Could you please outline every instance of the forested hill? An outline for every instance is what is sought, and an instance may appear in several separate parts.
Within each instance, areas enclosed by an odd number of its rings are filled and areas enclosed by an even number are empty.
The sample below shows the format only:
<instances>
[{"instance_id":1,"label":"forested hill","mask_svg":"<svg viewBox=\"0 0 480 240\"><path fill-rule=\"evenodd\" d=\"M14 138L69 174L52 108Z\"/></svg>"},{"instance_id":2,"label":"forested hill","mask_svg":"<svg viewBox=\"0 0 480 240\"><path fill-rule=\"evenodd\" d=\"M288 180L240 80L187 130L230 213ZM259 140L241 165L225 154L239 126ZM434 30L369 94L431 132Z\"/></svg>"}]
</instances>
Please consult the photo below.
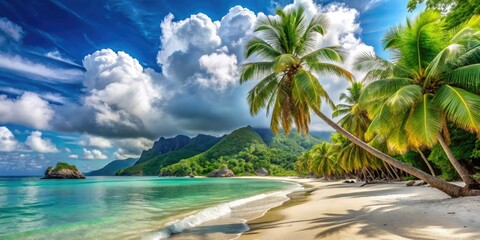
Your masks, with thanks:
<instances>
[{"instance_id":1,"label":"forested hill","mask_svg":"<svg viewBox=\"0 0 480 240\"><path fill-rule=\"evenodd\" d=\"M258 168L266 168L271 174L278 175L293 174L293 164L296 158L321 140L313 136L305 137L294 132L287 136L283 133L274 135L269 128L254 128L247 126L236 130L229 134L221 137L217 137L201 134L193 138L180 135L173 138L161 138L155 142L152 148L143 152L141 158L131 167L119 171L117 175L148 175L183 176L192 173L199 175L204 175L222 166L227 166L238 175L253 175Z\"/></svg>"}]
</instances>

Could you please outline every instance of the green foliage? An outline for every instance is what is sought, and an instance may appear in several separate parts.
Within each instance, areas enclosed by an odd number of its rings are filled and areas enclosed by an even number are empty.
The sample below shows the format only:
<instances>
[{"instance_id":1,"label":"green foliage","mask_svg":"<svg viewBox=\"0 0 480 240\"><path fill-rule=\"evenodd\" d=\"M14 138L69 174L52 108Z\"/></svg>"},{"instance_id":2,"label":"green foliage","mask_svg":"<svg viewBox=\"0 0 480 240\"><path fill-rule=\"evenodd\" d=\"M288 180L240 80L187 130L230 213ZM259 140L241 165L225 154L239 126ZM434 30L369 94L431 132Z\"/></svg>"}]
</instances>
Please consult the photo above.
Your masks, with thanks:
<instances>
[{"instance_id":1,"label":"green foliage","mask_svg":"<svg viewBox=\"0 0 480 240\"><path fill-rule=\"evenodd\" d=\"M237 129L217 144L208 150L191 158L184 159L175 164L163 167L159 171L161 176L184 176L193 173L197 175L205 175L223 166L225 166L232 170L237 176L251 175L255 175L255 169L264 168L268 170L270 175L275 175L282 176L296 174L293 170L295 161L299 155L316 143L321 141L313 137L306 138L296 134L285 135L284 132L274 136L270 139L270 146L266 145L257 133L250 127Z\"/></svg>"},{"instance_id":2,"label":"green foliage","mask_svg":"<svg viewBox=\"0 0 480 240\"><path fill-rule=\"evenodd\" d=\"M260 80L251 90L247 97L251 114L256 115L263 109L267 109L267 114L271 114L270 128L277 134L281 126L288 134L294 123L298 131L307 134L309 130L310 116L310 109L319 110L323 100L333 108L333 101L315 76L336 76L353 81L353 76L350 72L335 64L343 61L343 56L340 47L332 46L315 49L317 36L325 34L326 18L320 14L315 15L310 18L306 16L304 7L299 7L286 10L278 9L275 17L267 17L258 21L255 30L256 36L247 43L245 48L246 58L254 56L261 60L257 62L248 62L243 65L240 79L241 83L252 80Z\"/></svg>"},{"instance_id":3,"label":"green foliage","mask_svg":"<svg viewBox=\"0 0 480 240\"><path fill-rule=\"evenodd\" d=\"M63 162L57 162L57 163L54 169L53 170L53 171L57 171L65 169L76 171L78 171L77 167L75 165L71 165L67 163ZM47 168L49 169L53 168L51 167Z\"/></svg>"},{"instance_id":4,"label":"green foliage","mask_svg":"<svg viewBox=\"0 0 480 240\"><path fill-rule=\"evenodd\" d=\"M467 132L461 129L450 127L450 131L451 139L450 148L453 154L461 164L465 166L473 172L475 166L479 164L479 162L474 160L479 158L475 158L476 142L478 141L475 135ZM441 146L437 144L432 150L431 154L429 155L428 159L433 162L435 166L441 170L441 177L446 180L457 180L459 177L456 171L449 161Z\"/></svg>"},{"instance_id":5,"label":"green foliage","mask_svg":"<svg viewBox=\"0 0 480 240\"><path fill-rule=\"evenodd\" d=\"M414 151L409 151L404 154L400 156L397 156L396 158L401 161L408 164L409 165L419 169L426 172L430 172L428 168L422 159L420 154Z\"/></svg>"},{"instance_id":6,"label":"green foliage","mask_svg":"<svg viewBox=\"0 0 480 240\"><path fill-rule=\"evenodd\" d=\"M144 157L144 161L140 163L138 162L133 166L117 172L117 175L158 175L160 167L168 166L178 162L183 159L189 158L201 153L207 150L218 142L219 138L214 137L205 135L199 135L193 138L189 143L182 148L175 151L170 152L166 153L156 156L149 158Z\"/></svg>"},{"instance_id":7,"label":"green foliage","mask_svg":"<svg viewBox=\"0 0 480 240\"><path fill-rule=\"evenodd\" d=\"M455 27L464 22L470 19L472 16L480 14L480 0L426 0L426 5L427 9L434 9L443 11L447 13L445 17L446 27L450 29ZM425 2L425 0L409 0L407 7L409 11L415 10L419 4Z\"/></svg>"},{"instance_id":8,"label":"green foliage","mask_svg":"<svg viewBox=\"0 0 480 240\"><path fill-rule=\"evenodd\" d=\"M441 133L448 138L444 130L448 121L468 131L480 133L480 96L476 95L480 67L478 58L480 54L478 24L472 24L479 22L480 18L476 18L450 31L445 30L440 13L436 11L425 11L413 20L408 19L406 24L390 29L384 39L385 47L393 53L394 58L392 62L385 64L386 60L381 60L377 57L371 56L371 61L378 61L383 63L366 66L363 62L357 61L357 66L377 76L376 81L368 84L360 98L360 104L368 110L368 115L373 120L366 133L368 139L372 138L377 135L384 137L390 151L396 153L404 153L410 148L431 148L436 144ZM360 60L364 61L369 56L363 56Z\"/></svg>"}]
</instances>

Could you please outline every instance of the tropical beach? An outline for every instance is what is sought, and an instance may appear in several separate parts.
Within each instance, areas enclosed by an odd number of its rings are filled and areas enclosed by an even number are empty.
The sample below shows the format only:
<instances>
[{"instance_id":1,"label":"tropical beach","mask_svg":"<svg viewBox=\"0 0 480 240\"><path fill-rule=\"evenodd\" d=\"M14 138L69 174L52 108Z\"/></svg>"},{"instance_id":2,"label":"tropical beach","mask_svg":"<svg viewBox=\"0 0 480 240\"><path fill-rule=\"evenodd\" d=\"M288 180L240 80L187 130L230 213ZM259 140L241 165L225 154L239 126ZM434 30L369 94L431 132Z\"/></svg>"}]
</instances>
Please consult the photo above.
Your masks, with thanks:
<instances>
[{"instance_id":1,"label":"tropical beach","mask_svg":"<svg viewBox=\"0 0 480 240\"><path fill-rule=\"evenodd\" d=\"M480 45L480 0L315 0L257 1L121 0L75 1L65 0L24 1L6 0L0 2L0 239L143 239L216 240L245 239L480 239Z\"/></svg>"},{"instance_id":2,"label":"tropical beach","mask_svg":"<svg viewBox=\"0 0 480 240\"><path fill-rule=\"evenodd\" d=\"M244 233L238 238L247 240L254 239L353 239L478 239L480 235L478 230L480 223L478 218L480 203L480 197L453 199L428 186L405 187L405 183L374 184L360 187L360 183L348 184L340 181L326 182L310 179L291 179L287 180L306 184L309 191L308 195L293 196L291 200L283 205L267 212L264 216L247 222L251 230Z\"/></svg>"}]
</instances>

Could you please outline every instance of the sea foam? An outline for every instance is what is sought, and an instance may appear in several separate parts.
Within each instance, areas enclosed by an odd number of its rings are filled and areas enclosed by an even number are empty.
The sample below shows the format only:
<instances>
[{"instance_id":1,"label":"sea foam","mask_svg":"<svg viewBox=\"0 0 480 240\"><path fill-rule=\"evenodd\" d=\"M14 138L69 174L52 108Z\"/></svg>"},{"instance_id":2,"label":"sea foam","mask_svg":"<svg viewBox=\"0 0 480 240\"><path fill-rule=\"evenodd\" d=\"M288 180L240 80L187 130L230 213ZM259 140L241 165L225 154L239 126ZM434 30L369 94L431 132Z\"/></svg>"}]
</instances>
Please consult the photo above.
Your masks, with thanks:
<instances>
[{"instance_id":1,"label":"sea foam","mask_svg":"<svg viewBox=\"0 0 480 240\"><path fill-rule=\"evenodd\" d=\"M279 191L271 193L265 194L256 195L251 197L240 199L210 207L203 210L197 213L184 218L180 220L176 220L166 224L165 228L158 232L148 235L142 239L148 240L152 240L165 239L169 237L173 234L179 233L184 231L184 230L198 226L208 221L214 220L227 215L231 213L233 208L238 207L245 204L263 199L270 197L279 196L285 196L293 191ZM245 228L242 232L250 230L245 223Z\"/></svg>"}]
</instances>

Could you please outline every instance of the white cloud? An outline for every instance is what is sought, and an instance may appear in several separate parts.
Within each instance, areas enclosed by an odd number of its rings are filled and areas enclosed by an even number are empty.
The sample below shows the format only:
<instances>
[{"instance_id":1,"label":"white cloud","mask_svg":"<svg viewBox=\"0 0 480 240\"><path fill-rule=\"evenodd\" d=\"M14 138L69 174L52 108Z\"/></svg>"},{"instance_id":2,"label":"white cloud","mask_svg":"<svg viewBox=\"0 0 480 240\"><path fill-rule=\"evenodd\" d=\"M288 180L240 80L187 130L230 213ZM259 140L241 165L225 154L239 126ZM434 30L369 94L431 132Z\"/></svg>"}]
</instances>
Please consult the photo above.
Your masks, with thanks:
<instances>
[{"instance_id":1,"label":"white cloud","mask_svg":"<svg viewBox=\"0 0 480 240\"><path fill-rule=\"evenodd\" d=\"M119 148L114 154L114 158L118 160L130 158L137 158L141 155L137 154L133 154L122 148Z\"/></svg>"},{"instance_id":2,"label":"white cloud","mask_svg":"<svg viewBox=\"0 0 480 240\"><path fill-rule=\"evenodd\" d=\"M84 139L79 142L79 145L84 146L96 147L101 148L111 148L112 146L112 144L110 140L102 137L94 136L85 136Z\"/></svg>"},{"instance_id":3,"label":"white cloud","mask_svg":"<svg viewBox=\"0 0 480 240\"><path fill-rule=\"evenodd\" d=\"M0 30L3 34L0 35L0 44L1 46L2 42L7 40L8 39L3 39L2 35L11 39L17 42L21 41L24 35L25 34L23 29L18 25L17 24L10 21L6 18L0 18Z\"/></svg>"},{"instance_id":4,"label":"white cloud","mask_svg":"<svg viewBox=\"0 0 480 240\"><path fill-rule=\"evenodd\" d=\"M55 103L65 104L67 101L64 97L57 93L47 92L44 93L36 92L37 95L44 100ZM9 87L0 87L0 91L15 95L21 95L28 91L23 90L15 88Z\"/></svg>"},{"instance_id":5,"label":"white cloud","mask_svg":"<svg viewBox=\"0 0 480 240\"><path fill-rule=\"evenodd\" d=\"M87 159L92 160L99 159L104 160L109 158L105 155L99 150L95 149L89 150L85 148L83 148L84 158Z\"/></svg>"},{"instance_id":6,"label":"white cloud","mask_svg":"<svg viewBox=\"0 0 480 240\"><path fill-rule=\"evenodd\" d=\"M42 153L54 153L59 152L54 143L52 143L50 139L45 138L42 138L42 133L38 131L33 131L27 138L25 143L28 147L34 151Z\"/></svg>"},{"instance_id":7,"label":"white cloud","mask_svg":"<svg viewBox=\"0 0 480 240\"><path fill-rule=\"evenodd\" d=\"M92 110L94 115L95 125L99 128L104 128L102 131L108 130L117 134L122 131L126 132L137 132L137 134L145 134L149 135L158 130L159 126L168 127L168 125L159 121L159 119L164 119L164 114L161 109L162 101L167 99L169 95L160 84L162 76L151 69L144 69L136 59L124 52L117 53L110 49L103 49L86 56L82 62L86 70L84 83L86 95L83 99L85 108Z\"/></svg>"},{"instance_id":8,"label":"white cloud","mask_svg":"<svg viewBox=\"0 0 480 240\"><path fill-rule=\"evenodd\" d=\"M0 129L0 152L7 152L16 151L19 144L17 140L13 134L7 127L1 126Z\"/></svg>"},{"instance_id":9,"label":"white cloud","mask_svg":"<svg viewBox=\"0 0 480 240\"><path fill-rule=\"evenodd\" d=\"M17 55L4 54L0 54L0 68L26 75L36 80L48 82L58 82L71 83L81 81L83 77L83 72L78 69L66 69L53 67L41 64L42 63L36 63Z\"/></svg>"},{"instance_id":10,"label":"white cloud","mask_svg":"<svg viewBox=\"0 0 480 240\"><path fill-rule=\"evenodd\" d=\"M199 61L201 69L205 70L207 74L199 74L196 79L197 83L202 87L210 88L221 91L225 90L228 86L235 85L238 78L237 59L234 54L229 55L224 53L213 53L208 55L204 55L200 57Z\"/></svg>"},{"instance_id":11,"label":"white cloud","mask_svg":"<svg viewBox=\"0 0 480 240\"><path fill-rule=\"evenodd\" d=\"M49 127L49 123L52 118L54 114L53 109L49 106L48 102L40 98L37 94L30 92L26 92L16 99L10 99L4 95L0 95L0 122L5 123L10 123L21 124L39 129L45 129Z\"/></svg>"},{"instance_id":12,"label":"white cloud","mask_svg":"<svg viewBox=\"0 0 480 240\"><path fill-rule=\"evenodd\" d=\"M118 139L114 141L114 145L119 148L118 149L114 154L115 159L135 158L139 157L143 150L145 150L151 148L153 144L153 141L149 139L143 138L128 138L126 139Z\"/></svg>"},{"instance_id":13,"label":"white cloud","mask_svg":"<svg viewBox=\"0 0 480 240\"><path fill-rule=\"evenodd\" d=\"M70 157L68 158L77 159L79 158L79 156L75 154L72 154L68 156Z\"/></svg>"},{"instance_id":14,"label":"white cloud","mask_svg":"<svg viewBox=\"0 0 480 240\"><path fill-rule=\"evenodd\" d=\"M67 147L63 149L68 153L71 153L71 149Z\"/></svg>"},{"instance_id":15,"label":"white cloud","mask_svg":"<svg viewBox=\"0 0 480 240\"><path fill-rule=\"evenodd\" d=\"M61 55L61 53L57 50L53 50L55 51L51 51L44 54L44 56L48 57L48 58L56 60L62 62L77 66L80 66L72 60Z\"/></svg>"},{"instance_id":16,"label":"white cloud","mask_svg":"<svg viewBox=\"0 0 480 240\"><path fill-rule=\"evenodd\" d=\"M229 12L224 16L218 24L220 26L218 30L218 36L222 39L222 43L226 45L230 51L234 53L240 57L242 55L243 47L247 40L252 35L255 24L257 17L253 12L246 8L237 5L229 10Z\"/></svg>"},{"instance_id":17,"label":"white cloud","mask_svg":"<svg viewBox=\"0 0 480 240\"><path fill-rule=\"evenodd\" d=\"M214 50L220 45L221 40L217 33L218 26L206 15L201 13L189 17L188 18L177 22L173 22L174 16L171 14L167 15L161 25L162 35L161 39L162 49L158 52L157 61L162 67L163 72L167 77L174 78L176 73L172 67L182 63L181 62L182 53L186 53L194 49L203 49ZM176 55L177 57L172 57L172 55Z\"/></svg>"}]
</instances>

